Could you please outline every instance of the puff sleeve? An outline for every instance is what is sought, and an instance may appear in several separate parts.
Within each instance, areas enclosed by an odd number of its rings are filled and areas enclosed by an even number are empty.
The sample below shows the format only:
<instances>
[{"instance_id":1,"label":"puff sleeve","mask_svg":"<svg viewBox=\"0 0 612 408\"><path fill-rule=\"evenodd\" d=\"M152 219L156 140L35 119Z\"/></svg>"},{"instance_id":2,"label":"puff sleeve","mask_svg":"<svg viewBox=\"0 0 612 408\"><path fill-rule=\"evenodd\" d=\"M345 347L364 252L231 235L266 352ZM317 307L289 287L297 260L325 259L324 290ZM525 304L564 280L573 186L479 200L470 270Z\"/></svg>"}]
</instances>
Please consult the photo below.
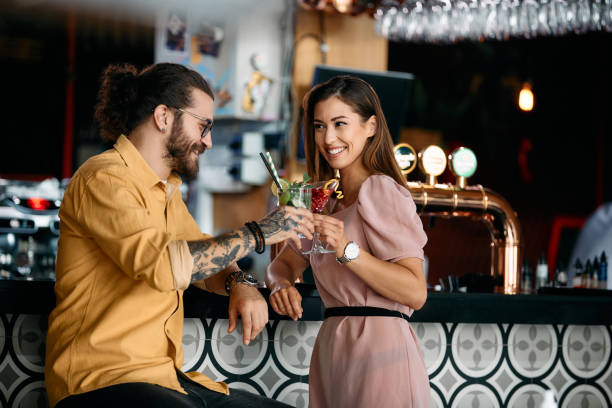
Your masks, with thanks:
<instances>
[{"instance_id":1,"label":"puff sleeve","mask_svg":"<svg viewBox=\"0 0 612 408\"><path fill-rule=\"evenodd\" d=\"M416 211L416 206L409 191L387 175L374 175L365 180L359 192L357 204L357 211L363 222L363 231L372 255L382 260L394 262L406 258L413 257L424 259L423 248L428 240L423 228L422 223Z\"/></svg>"}]
</instances>

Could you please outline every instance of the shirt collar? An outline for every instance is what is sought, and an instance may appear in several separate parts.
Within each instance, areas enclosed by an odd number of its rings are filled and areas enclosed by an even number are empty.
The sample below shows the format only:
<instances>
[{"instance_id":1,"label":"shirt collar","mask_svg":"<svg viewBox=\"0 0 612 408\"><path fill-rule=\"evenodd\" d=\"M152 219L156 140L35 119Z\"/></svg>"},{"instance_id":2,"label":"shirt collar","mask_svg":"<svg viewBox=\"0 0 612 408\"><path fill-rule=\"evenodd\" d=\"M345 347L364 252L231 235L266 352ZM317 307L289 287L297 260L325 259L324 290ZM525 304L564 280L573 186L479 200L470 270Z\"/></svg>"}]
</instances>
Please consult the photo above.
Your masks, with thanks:
<instances>
[{"instance_id":1,"label":"shirt collar","mask_svg":"<svg viewBox=\"0 0 612 408\"><path fill-rule=\"evenodd\" d=\"M154 171L142 156L138 150L126 136L121 134L114 145L114 147L118 152L128 167L138 173L144 183L152 187L159 184L165 187L163 182L159 176ZM182 183L180 177L173 171L168 178L167 183L179 187Z\"/></svg>"}]
</instances>

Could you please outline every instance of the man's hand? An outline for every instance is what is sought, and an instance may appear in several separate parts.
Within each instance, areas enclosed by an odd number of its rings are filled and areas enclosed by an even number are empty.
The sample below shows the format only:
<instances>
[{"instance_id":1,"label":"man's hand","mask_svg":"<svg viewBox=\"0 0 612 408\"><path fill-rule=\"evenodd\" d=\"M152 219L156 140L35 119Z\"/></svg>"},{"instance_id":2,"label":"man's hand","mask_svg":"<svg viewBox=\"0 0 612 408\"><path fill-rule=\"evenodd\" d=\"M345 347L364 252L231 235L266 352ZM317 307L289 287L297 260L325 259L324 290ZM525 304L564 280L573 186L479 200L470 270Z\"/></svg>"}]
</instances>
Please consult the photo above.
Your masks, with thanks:
<instances>
[{"instance_id":1,"label":"man's hand","mask_svg":"<svg viewBox=\"0 0 612 408\"><path fill-rule=\"evenodd\" d=\"M233 332L237 325L238 315L242 317L243 335L243 341L246 346L254 339L265 326L268 321L268 307L264 298L255 287L251 287L245 284L236 284L231 291L229 302L229 322L228 333Z\"/></svg>"},{"instance_id":2,"label":"man's hand","mask_svg":"<svg viewBox=\"0 0 612 408\"><path fill-rule=\"evenodd\" d=\"M313 214L305 208L296 208L288 206L282 206L277 208L257 223L265 237L266 244L272 244L282 242L288 239L292 240L295 244L297 248L301 248L301 242L298 233L303 234L306 238L311 239L314 232Z\"/></svg>"},{"instance_id":3,"label":"man's hand","mask_svg":"<svg viewBox=\"0 0 612 408\"><path fill-rule=\"evenodd\" d=\"M190 254L193 258L193 267L190 281L195 282L210 278L245 256L255 248L256 240L250 230L246 226L237 230L229 232L220 236L198 241L187 241ZM297 248L301 248L300 233L310 240L314 231L313 216L311 212L304 208L298 208L283 206L277 208L261 220L258 223L267 245L278 243L291 239L295 244Z\"/></svg>"}]
</instances>

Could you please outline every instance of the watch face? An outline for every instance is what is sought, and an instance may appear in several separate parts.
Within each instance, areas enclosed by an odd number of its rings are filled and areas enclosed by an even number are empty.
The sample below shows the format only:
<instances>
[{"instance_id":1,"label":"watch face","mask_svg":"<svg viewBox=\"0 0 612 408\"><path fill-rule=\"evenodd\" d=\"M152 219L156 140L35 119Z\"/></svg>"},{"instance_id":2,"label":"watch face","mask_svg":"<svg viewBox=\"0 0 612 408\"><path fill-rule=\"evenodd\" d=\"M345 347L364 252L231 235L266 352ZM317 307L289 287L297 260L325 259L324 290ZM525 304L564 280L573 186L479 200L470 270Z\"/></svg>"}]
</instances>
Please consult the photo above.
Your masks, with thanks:
<instances>
[{"instance_id":1,"label":"watch face","mask_svg":"<svg viewBox=\"0 0 612 408\"><path fill-rule=\"evenodd\" d=\"M357 258L359 254L359 247L356 243L352 242L349 242L345 249L345 253L344 256L349 259L352 260Z\"/></svg>"},{"instance_id":2,"label":"watch face","mask_svg":"<svg viewBox=\"0 0 612 408\"><path fill-rule=\"evenodd\" d=\"M253 276L252 274L248 273L244 273L243 276L245 281L250 284L252 285L256 285L258 282Z\"/></svg>"}]
</instances>

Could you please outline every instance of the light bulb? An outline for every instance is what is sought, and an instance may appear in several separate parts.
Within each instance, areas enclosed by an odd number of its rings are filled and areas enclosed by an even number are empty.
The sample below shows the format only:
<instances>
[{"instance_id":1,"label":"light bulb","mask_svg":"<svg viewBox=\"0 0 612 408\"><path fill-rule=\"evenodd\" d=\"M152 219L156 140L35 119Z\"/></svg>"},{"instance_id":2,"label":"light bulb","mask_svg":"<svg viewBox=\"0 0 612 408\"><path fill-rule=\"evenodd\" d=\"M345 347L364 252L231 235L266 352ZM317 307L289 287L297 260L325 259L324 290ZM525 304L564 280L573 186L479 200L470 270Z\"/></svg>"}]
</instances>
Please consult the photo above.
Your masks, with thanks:
<instances>
[{"instance_id":1,"label":"light bulb","mask_svg":"<svg viewBox=\"0 0 612 408\"><path fill-rule=\"evenodd\" d=\"M341 13L345 13L349 11L352 5L353 1L354 0L333 0L333 4L337 11Z\"/></svg>"},{"instance_id":2,"label":"light bulb","mask_svg":"<svg viewBox=\"0 0 612 408\"><path fill-rule=\"evenodd\" d=\"M520 109L527 112L532 110L534 105L534 96L530 86L528 83L524 83L522 88L519 94L519 98L518 103Z\"/></svg>"}]
</instances>

